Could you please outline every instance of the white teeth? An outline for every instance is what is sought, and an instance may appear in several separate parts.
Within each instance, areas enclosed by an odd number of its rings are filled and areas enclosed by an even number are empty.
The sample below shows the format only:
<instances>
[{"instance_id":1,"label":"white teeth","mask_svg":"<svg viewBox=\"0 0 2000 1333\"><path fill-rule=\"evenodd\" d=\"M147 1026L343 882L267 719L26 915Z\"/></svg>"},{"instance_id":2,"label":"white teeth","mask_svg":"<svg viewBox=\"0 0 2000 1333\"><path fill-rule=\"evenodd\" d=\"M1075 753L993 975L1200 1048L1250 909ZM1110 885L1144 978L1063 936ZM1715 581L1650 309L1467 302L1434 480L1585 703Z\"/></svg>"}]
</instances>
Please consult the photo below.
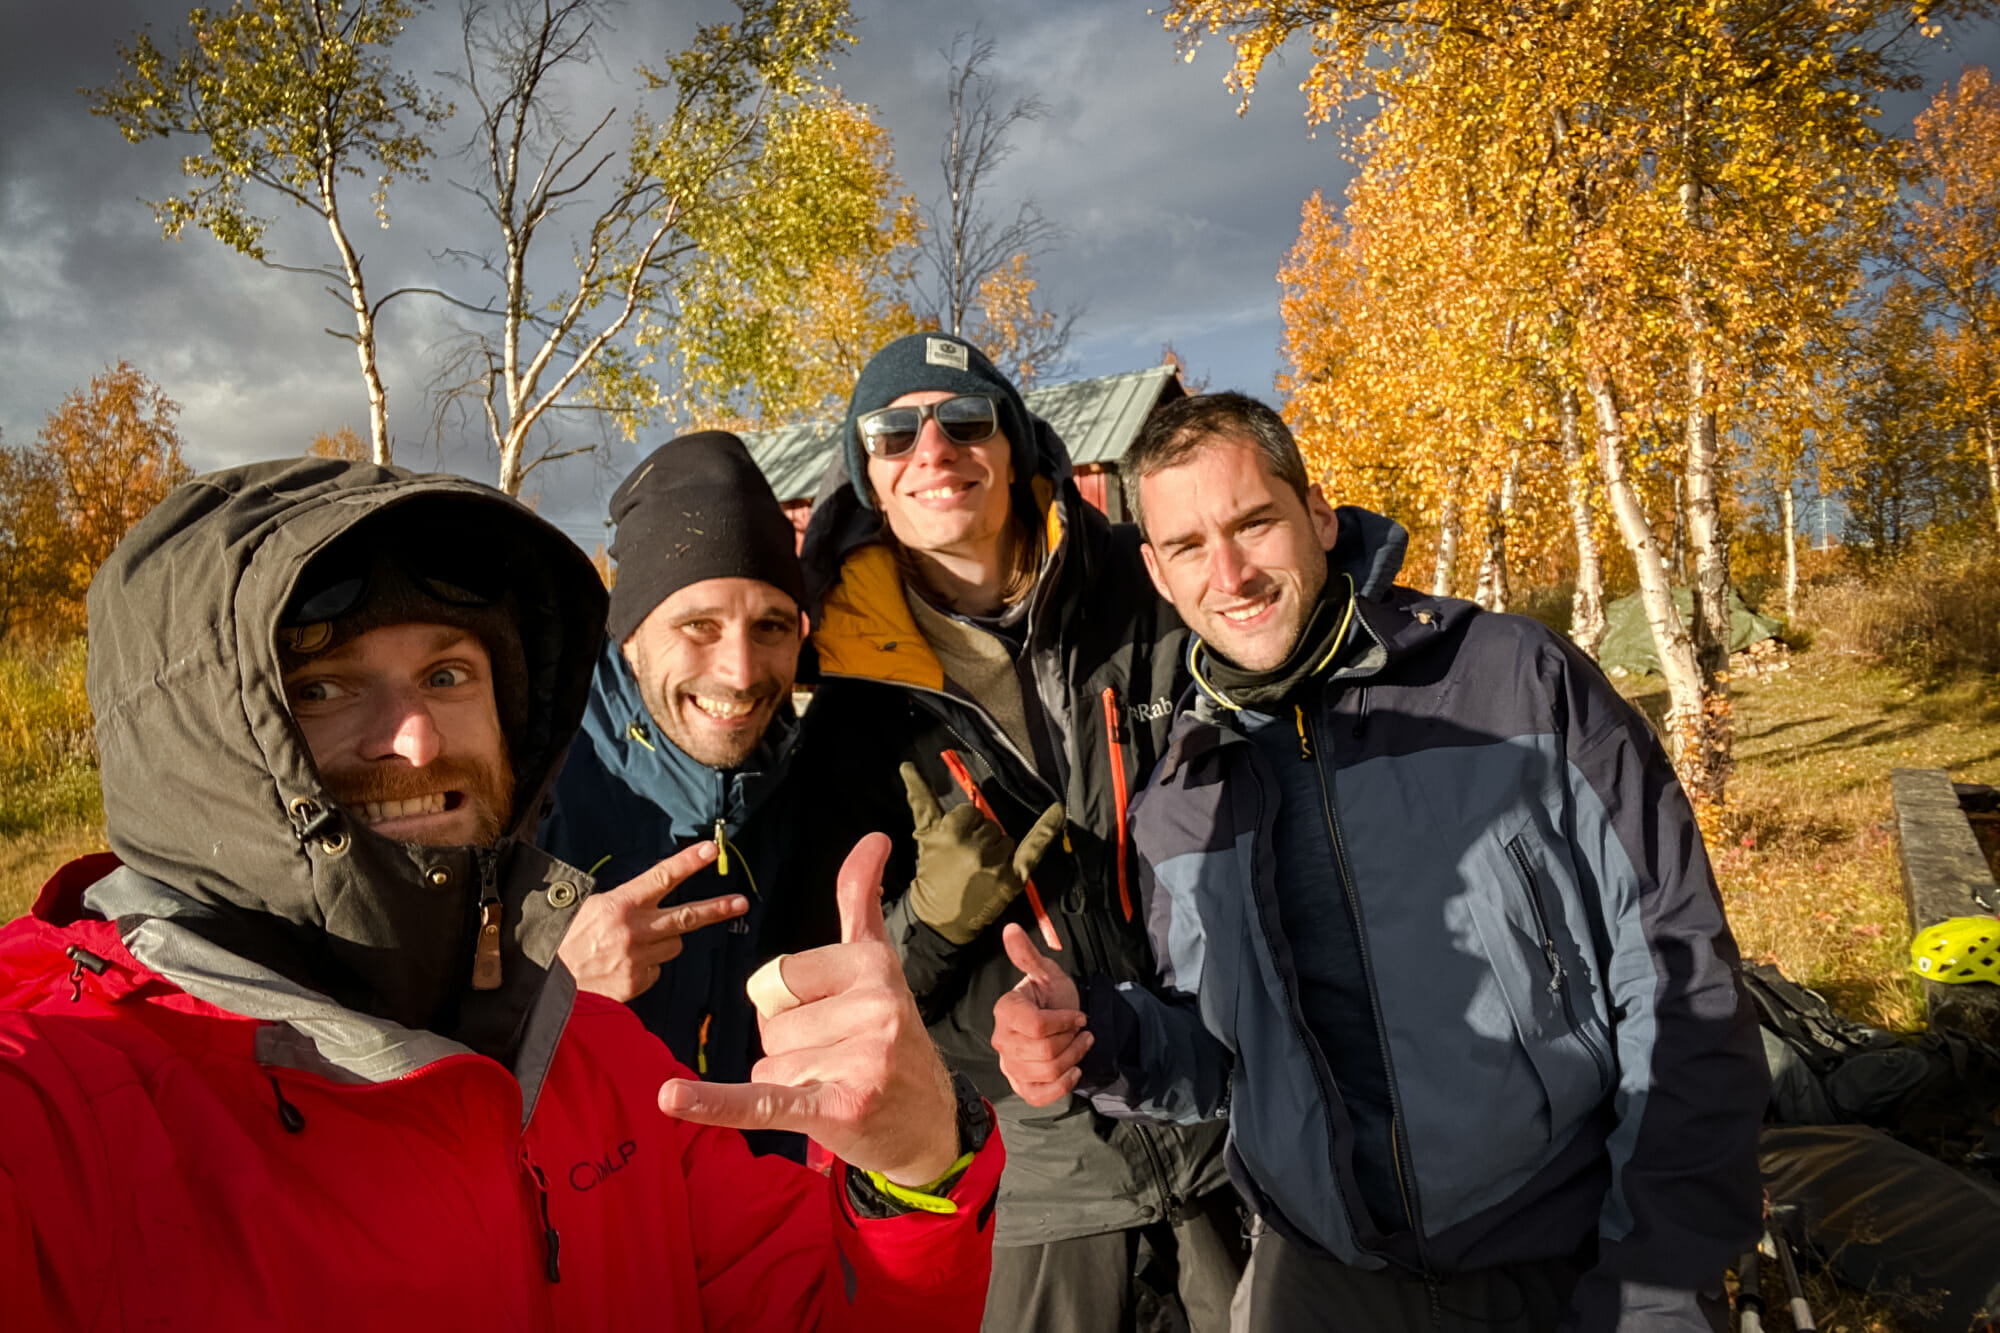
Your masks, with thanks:
<instances>
[{"instance_id":1,"label":"white teeth","mask_svg":"<svg viewBox=\"0 0 2000 1333\"><path fill-rule=\"evenodd\" d=\"M362 804L360 814L365 823L374 824L409 816L442 812L445 808L446 795L441 792L404 800Z\"/></svg>"},{"instance_id":2,"label":"white teeth","mask_svg":"<svg viewBox=\"0 0 2000 1333\"><path fill-rule=\"evenodd\" d=\"M1263 612L1267 607L1269 603L1261 603L1256 606L1240 610L1222 612L1224 618L1238 622L1247 620Z\"/></svg>"},{"instance_id":3,"label":"white teeth","mask_svg":"<svg viewBox=\"0 0 2000 1333\"><path fill-rule=\"evenodd\" d=\"M945 499L950 498L964 488L954 485L927 489L916 492L917 499Z\"/></svg>"},{"instance_id":4,"label":"white teeth","mask_svg":"<svg viewBox=\"0 0 2000 1333\"><path fill-rule=\"evenodd\" d=\"M745 716L754 710L755 704L751 702L726 701L711 699L700 696L691 696L696 706L707 715L723 721Z\"/></svg>"}]
</instances>

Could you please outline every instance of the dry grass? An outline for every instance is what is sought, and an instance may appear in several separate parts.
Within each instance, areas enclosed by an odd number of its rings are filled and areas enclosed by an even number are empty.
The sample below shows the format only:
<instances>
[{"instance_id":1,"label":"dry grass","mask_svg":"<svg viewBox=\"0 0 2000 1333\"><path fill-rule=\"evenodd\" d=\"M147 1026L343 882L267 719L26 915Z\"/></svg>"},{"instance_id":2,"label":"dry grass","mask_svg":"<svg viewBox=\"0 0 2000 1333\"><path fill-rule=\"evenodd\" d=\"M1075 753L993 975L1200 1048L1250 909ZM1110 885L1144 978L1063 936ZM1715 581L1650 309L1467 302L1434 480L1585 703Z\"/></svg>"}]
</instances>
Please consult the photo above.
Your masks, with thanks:
<instances>
[{"instance_id":1,"label":"dry grass","mask_svg":"<svg viewBox=\"0 0 2000 1333\"><path fill-rule=\"evenodd\" d=\"M0 652L0 921L25 912L42 881L68 858L102 847L102 811L90 712L84 689L84 643L79 638L60 645Z\"/></svg>"},{"instance_id":2,"label":"dry grass","mask_svg":"<svg viewBox=\"0 0 2000 1333\"><path fill-rule=\"evenodd\" d=\"M1922 1025L1921 1001L1905 970L1909 935L1893 831L1888 775L1893 767L1944 768L1959 782L2000 783L2000 693L1989 675L1916 683L1892 671L1818 649L1795 657L1792 669L1759 681L1737 681L1733 690L1737 764L1724 832L1709 848L1735 932L1747 960L1776 962L1788 976L1824 992L1844 1014L1877 1025L1906 1031ZM1650 713L1664 708L1664 690L1656 682L1634 683L1625 688Z\"/></svg>"},{"instance_id":3,"label":"dry grass","mask_svg":"<svg viewBox=\"0 0 2000 1333\"><path fill-rule=\"evenodd\" d=\"M1908 554L1868 572L1867 578L1849 570L1803 592L1798 620L1824 648L1895 668L1918 680L1940 680L1959 673L2000 673L2000 549L1995 546L1924 542Z\"/></svg>"}]
</instances>

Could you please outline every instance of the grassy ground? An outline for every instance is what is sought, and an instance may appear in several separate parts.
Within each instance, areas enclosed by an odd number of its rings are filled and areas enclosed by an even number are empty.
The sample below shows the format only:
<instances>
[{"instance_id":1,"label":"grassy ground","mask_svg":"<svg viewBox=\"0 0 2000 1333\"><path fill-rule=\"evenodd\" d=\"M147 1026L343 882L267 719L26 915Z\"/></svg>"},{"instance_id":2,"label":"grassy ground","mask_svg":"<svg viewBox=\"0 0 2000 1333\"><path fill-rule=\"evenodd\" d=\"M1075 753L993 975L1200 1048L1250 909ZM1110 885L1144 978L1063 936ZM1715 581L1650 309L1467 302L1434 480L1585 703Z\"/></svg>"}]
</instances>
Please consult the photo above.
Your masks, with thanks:
<instances>
[{"instance_id":1,"label":"grassy ground","mask_svg":"<svg viewBox=\"0 0 2000 1333\"><path fill-rule=\"evenodd\" d=\"M89 710L83 687L84 656L82 640L30 650L11 650L0 655L0 921L26 911L42 881L67 859L102 847L102 810Z\"/></svg>"},{"instance_id":2,"label":"grassy ground","mask_svg":"<svg viewBox=\"0 0 2000 1333\"><path fill-rule=\"evenodd\" d=\"M1945 768L1955 781L2000 784L2000 692L1989 675L1922 684L1831 651L1795 655L1791 670L1735 682L1733 692L1737 747L1726 836L1710 849L1735 932L1747 960L1776 962L1789 977L1820 990L1845 1014L1879 1026L1906 1030L1922 1026L1919 992L1906 972L1909 935L1896 855L1889 782L1891 768ZM1655 716L1666 708L1664 689L1651 681L1626 689L1639 705Z\"/></svg>"}]
</instances>

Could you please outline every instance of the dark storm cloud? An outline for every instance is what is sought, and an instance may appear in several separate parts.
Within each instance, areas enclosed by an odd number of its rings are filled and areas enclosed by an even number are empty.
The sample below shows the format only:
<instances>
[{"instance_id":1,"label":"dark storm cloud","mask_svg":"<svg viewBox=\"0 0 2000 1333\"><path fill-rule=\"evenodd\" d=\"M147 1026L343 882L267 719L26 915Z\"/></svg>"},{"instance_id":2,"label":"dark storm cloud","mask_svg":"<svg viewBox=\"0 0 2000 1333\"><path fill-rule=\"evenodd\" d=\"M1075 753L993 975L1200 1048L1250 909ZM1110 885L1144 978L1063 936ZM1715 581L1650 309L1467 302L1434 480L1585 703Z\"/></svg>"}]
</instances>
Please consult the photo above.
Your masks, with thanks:
<instances>
[{"instance_id":1,"label":"dark storm cloud","mask_svg":"<svg viewBox=\"0 0 2000 1333\"><path fill-rule=\"evenodd\" d=\"M1028 192L1069 236L1039 263L1043 294L1055 305L1089 307L1072 350L1083 375L1113 373L1154 363L1168 340L1215 386L1269 393L1280 339L1275 274L1296 234L1302 201L1317 188L1338 200L1349 175L1332 134L1310 137L1295 87L1302 62L1269 69L1247 117L1222 85L1228 49L1213 41L1186 65L1143 2L855 0L857 46L841 57L832 79L892 131L900 174L920 199L934 196L945 105L943 48L977 24L997 45L992 68L1007 96L1036 95L1052 108L1046 121L1018 129L1015 156L991 182L990 204L1003 211ZM75 90L117 78L116 47L148 22L163 46L177 38L190 0L76 0L69 4L7 5L0 50L0 343L8 359L0 422L8 442L25 443L65 393L124 356L180 400L191 463L203 468L302 448L314 432L348 424L365 434L367 409L351 346L321 331L349 326L346 311L311 278L265 271L191 228L179 244L165 242L140 200L182 190L177 144L127 145ZM365 216L365 189L351 196L373 291L420 281L482 296L476 275L441 267L426 252L448 245L485 245L476 211L444 182L469 171L452 153L467 130L457 123L441 139L430 183L397 186L387 233ZM432 300L398 301L382 321L383 358L400 461L493 475L478 430L430 443L424 393L440 346L466 318ZM632 3L603 39L604 62L574 84L580 117L589 109L633 104L633 66L683 42L696 19L722 15L725 5ZM660 433L617 445L610 472L573 461L529 479L548 512L586 544L597 538L607 487ZM432 73L457 61L455 6L436 6L398 43L398 61L439 92L464 100ZM330 250L316 221L279 206L274 248L289 263L324 264ZM1968 64L2000 61L1992 28L1983 28L1925 57L1932 89ZM1929 93L1894 105L1887 120L1906 122Z\"/></svg>"}]
</instances>

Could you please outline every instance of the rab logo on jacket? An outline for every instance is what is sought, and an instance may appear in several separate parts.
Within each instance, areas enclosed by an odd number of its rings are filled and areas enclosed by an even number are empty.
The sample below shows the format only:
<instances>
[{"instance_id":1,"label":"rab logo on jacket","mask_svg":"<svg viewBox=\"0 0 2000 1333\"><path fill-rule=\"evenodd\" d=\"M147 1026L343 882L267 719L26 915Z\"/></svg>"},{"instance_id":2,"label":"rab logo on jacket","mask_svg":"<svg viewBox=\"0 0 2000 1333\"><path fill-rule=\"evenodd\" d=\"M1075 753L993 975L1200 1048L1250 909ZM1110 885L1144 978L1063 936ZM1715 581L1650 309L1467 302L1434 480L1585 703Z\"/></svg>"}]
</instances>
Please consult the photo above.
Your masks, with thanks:
<instances>
[{"instance_id":1,"label":"rab logo on jacket","mask_svg":"<svg viewBox=\"0 0 2000 1333\"><path fill-rule=\"evenodd\" d=\"M1128 710L1133 720L1139 722L1154 721L1168 716L1172 710L1172 702L1164 696L1149 703L1129 705Z\"/></svg>"},{"instance_id":2,"label":"rab logo on jacket","mask_svg":"<svg viewBox=\"0 0 2000 1333\"><path fill-rule=\"evenodd\" d=\"M572 1188L581 1193L594 1188L625 1168L636 1151L636 1142L627 1140L600 1159L579 1161L570 1168L568 1178Z\"/></svg>"}]
</instances>

